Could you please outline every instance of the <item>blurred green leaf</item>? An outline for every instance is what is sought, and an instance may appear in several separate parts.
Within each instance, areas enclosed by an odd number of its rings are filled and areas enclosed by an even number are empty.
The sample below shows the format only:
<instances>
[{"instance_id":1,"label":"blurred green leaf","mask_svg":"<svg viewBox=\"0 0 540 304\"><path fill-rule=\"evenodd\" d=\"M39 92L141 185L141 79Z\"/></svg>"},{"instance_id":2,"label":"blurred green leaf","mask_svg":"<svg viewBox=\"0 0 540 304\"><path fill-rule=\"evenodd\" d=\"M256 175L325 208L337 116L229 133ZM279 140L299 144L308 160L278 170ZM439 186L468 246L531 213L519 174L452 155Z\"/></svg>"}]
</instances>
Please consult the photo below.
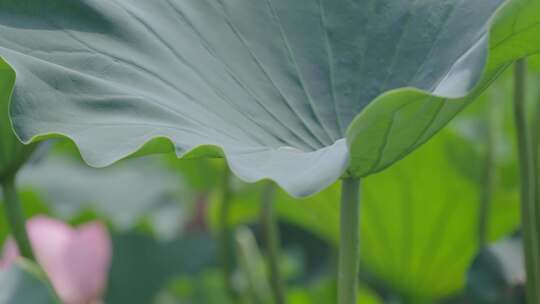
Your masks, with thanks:
<instances>
[{"instance_id":1,"label":"blurred green leaf","mask_svg":"<svg viewBox=\"0 0 540 304\"><path fill-rule=\"evenodd\" d=\"M170 282L166 290L162 292L155 304L195 303L214 304L238 304L231 300L223 282L223 277L220 269L210 268L199 274L195 275L186 275L175 279Z\"/></svg>"},{"instance_id":2,"label":"blurred green leaf","mask_svg":"<svg viewBox=\"0 0 540 304\"><path fill-rule=\"evenodd\" d=\"M199 303L210 304L252 304L254 303L239 299L235 302L230 301L222 281L222 276L219 269L210 269L196 276L183 276L172 281L166 291L159 298L155 304ZM295 285L290 288L287 297L287 304L325 304L334 303L336 296L336 284L334 280L322 279L301 286ZM359 288L358 304L374 304L383 303L381 299L373 292L366 288Z\"/></svg>"},{"instance_id":3,"label":"blurred green leaf","mask_svg":"<svg viewBox=\"0 0 540 304\"><path fill-rule=\"evenodd\" d=\"M288 303L293 304L321 304L334 303L337 295L336 282L332 280L322 280L313 283L309 286L304 288L295 288L289 291L288 298ZM364 287L359 288L358 297L358 304L378 304L383 302L374 292Z\"/></svg>"},{"instance_id":4,"label":"blurred green leaf","mask_svg":"<svg viewBox=\"0 0 540 304\"><path fill-rule=\"evenodd\" d=\"M30 262L21 259L9 267L0 271L0 304L60 304L55 295L51 287L38 267Z\"/></svg>"},{"instance_id":5,"label":"blurred green leaf","mask_svg":"<svg viewBox=\"0 0 540 304\"><path fill-rule=\"evenodd\" d=\"M226 166L222 159L206 159L202 158L198 159L179 159L174 155L163 155L162 160L167 168L171 171L178 172L182 183L194 191L208 191L216 188L221 181L222 172Z\"/></svg>"},{"instance_id":6,"label":"blurred green leaf","mask_svg":"<svg viewBox=\"0 0 540 304\"><path fill-rule=\"evenodd\" d=\"M451 294L461 289L464 283L464 275L477 250L478 234L478 207L482 188L456 168L453 150L467 144L453 134L444 132L431 142L387 172L365 179L362 194L361 244L362 252L361 259L365 270L372 272L405 297L418 300L436 298ZM495 223L499 231L489 230L489 239L499 237L498 233L511 231L516 228L519 218L519 212L516 193L512 192L499 191L495 196L491 211L490 223ZM338 213L336 201L339 196L339 188L335 187L329 191L322 194L326 199L324 208L317 219L307 219L306 215L296 217L302 210L293 210L289 207L283 209L283 216L299 223L309 220L309 226L319 226L317 230L333 231L332 241L337 243ZM467 160L472 167L483 159L468 156ZM318 207L305 200L304 213L312 213L306 210ZM329 209L329 205L335 208L332 213ZM286 204L293 205L293 200Z\"/></svg>"},{"instance_id":7,"label":"blurred green leaf","mask_svg":"<svg viewBox=\"0 0 540 304\"><path fill-rule=\"evenodd\" d=\"M69 220L73 218L90 218L98 215L111 221L115 228L125 230L135 227L145 219L159 236L174 237L180 232L187 214L186 209L193 198L191 192L182 182L178 175L164 168L158 159L151 157L127 160L104 169L96 169L89 167L83 163L62 155L53 154L25 166L19 175L20 187L26 189L34 191L48 204L51 212L60 217Z\"/></svg>"},{"instance_id":8,"label":"blurred green leaf","mask_svg":"<svg viewBox=\"0 0 540 304\"><path fill-rule=\"evenodd\" d=\"M525 297L524 289L526 277L524 266L524 262L521 239L516 238L502 240L483 249L480 252L475 258L471 268L468 273L467 288L465 296L471 303L486 304L496 304L525 303Z\"/></svg>"},{"instance_id":9,"label":"blurred green leaf","mask_svg":"<svg viewBox=\"0 0 540 304\"><path fill-rule=\"evenodd\" d=\"M119 303L142 304L153 303L159 293L172 279L184 275L193 276L215 263L214 253L216 249L213 241L205 235L188 235L180 239L169 241L160 241L146 235L131 232L113 236L113 259L109 279L109 284L106 296L106 303Z\"/></svg>"}]
</instances>

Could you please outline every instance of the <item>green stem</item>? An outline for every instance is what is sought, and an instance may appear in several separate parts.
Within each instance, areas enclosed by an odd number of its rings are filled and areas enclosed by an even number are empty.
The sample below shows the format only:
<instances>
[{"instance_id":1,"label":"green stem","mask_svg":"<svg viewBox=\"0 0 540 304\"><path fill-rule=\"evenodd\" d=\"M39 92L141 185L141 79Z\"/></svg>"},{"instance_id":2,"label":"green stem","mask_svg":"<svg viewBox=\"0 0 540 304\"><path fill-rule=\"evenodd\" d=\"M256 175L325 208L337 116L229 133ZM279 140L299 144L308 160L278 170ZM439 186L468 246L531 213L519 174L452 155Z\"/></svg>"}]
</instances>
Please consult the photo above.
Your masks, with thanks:
<instances>
[{"instance_id":1,"label":"green stem","mask_svg":"<svg viewBox=\"0 0 540 304\"><path fill-rule=\"evenodd\" d=\"M540 176L540 95L538 99L537 99L535 111L533 113L531 132L532 139L533 143L533 156L535 157L537 168L537 176ZM540 178L537 178L537 184L538 186L537 191L540 191ZM537 200L540 200L540 194L537 193ZM537 203L540 205L540 202Z\"/></svg>"},{"instance_id":2,"label":"green stem","mask_svg":"<svg viewBox=\"0 0 540 304\"><path fill-rule=\"evenodd\" d=\"M231 263L232 259L232 247L231 233L229 225L229 213L231 200L230 177L229 169L226 166L224 169L221 187L221 197L219 213L219 221L220 233L219 238L221 263L223 275L223 279L226 289L230 296L234 298L236 294L231 280L232 276L232 267Z\"/></svg>"},{"instance_id":3,"label":"green stem","mask_svg":"<svg viewBox=\"0 0 540 304\"><path fill-rule=\"evenodd\" d=\"M359 201L360 187L359 179L351 178L347 178L342 181L341 215L340 222L340 238L338 280L338 304L357 304L357 299L359 260L360 249L359 244L359 209L360 205Z\"/></svg>"},{"instance_id":4,"label":"green stem","mask_svg":"<svg viewBox=\"0 0 540 304\"><path fill-rule=\"evenodd\" d=\"M26 228L25 221L21 208L15 184L15 176L9 176L2 181L2 185L5 201L5 210L7 217L7 221L10 227L11 231L19 250L21 256L35 262L35 257L31 246Z\"/></svg>"},{"instance_id":5,"label":"green stem","mask_svg":"<svg viewBox=\"0 0 540 304\"><path fill-rule=\"evenodd\" d=\"M496 129L497 115L496 106L493 101L489 106L489 115L487 125L488 125L487 129L486 152L483 176L483 185L480 200L478 231L478 239L479 247L482 248L487 244L488 238L488 231L489 217L493 193L495 174L494 169L495 155Z\"/></svg>"},{"instance_id":6,"label":"green stem","mask_svg":"<svg viewBox=\"0 0 540 304\"><path fill-rule=\"evenodd\" d=\"M529 304L540 304L540 239L539 212L537 196L538 192L536 157L534 154L534 149L530 132L527 121L525 101L526 77L526 64L525 60L520 60L516 63L515 70L515 94L514 98L515 114L515 119L517 134L521 184L521 202L524 251L527 276L527 299Z\"/></svg>"},{"instance_id":7,"label":"green stem","mask_svg":"<svg viewBox=\"0 0 540 304\"><path fill-rule=\"evenodd\" d=\"M238 265L240 270L243 275L247 287L241 290L243 298L247 301L242 303L259 304L266 304L270 303L271 293L264 270L258 266L263 262L263 258L257 244L255 237L251 231L251 230L245 227L239 227L236 232L235 236Z\"/></svg>"},{"instance_id":8,"label":"green stem","mask_svg":"<svg viewBox=\"0 0 540 304\"><path fill-rule=\"evenodd\" d=\"M266 245L267 266L269 274L269 279L275 304L283 304L286 302L285 297L285 289L279 268L279 248L280 244L279 229L276 218L274 209L275 187L273 183L269 182L264 188L262 200L261 224Z\"/></svg>"}]
</instances>

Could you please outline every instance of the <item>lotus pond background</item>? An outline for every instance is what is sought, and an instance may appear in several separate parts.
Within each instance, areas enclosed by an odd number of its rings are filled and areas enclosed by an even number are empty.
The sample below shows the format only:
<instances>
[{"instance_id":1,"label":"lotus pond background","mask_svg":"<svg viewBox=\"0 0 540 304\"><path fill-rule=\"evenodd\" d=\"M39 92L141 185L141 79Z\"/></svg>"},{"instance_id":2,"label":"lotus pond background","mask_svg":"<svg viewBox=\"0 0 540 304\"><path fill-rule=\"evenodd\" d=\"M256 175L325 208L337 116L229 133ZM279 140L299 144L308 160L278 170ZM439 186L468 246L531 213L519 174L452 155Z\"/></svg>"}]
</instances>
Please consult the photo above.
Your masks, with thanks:
<instances>
[{"instance_id":1,"label":"lotus pond background","mask_svg":"<svg viewBox=\"0 0 540 304\"><path fill-rule=\"evenodd\" d=\"M39 144L33 156L19 174L18 181L24 214L29 219L40 215L63 220L75 227L98 220L106 224L112 241L112 259L104 292L104 303L272 303L265 261L265 244L259 223L261 201L267 194L268 182L246 184L229 175L222 159L177 160L175 156L163 154L125 160L105 169L92 169L83 163L76 148L66 141L52 140ZM363 180L361 214L361 279L359 303L524 303L524 274L520 240L519 185L512 103L513 83L510 68L487 91L430 141L389 169ZM280 190L274 195L280 231L280 269L285 280L287 303L334 303L339 222L339 184L306 199L294 199ZM0 303L48 303L48 287L22 261L0 271ZM532 115L540 101L540 59L533 56L529 61L527 99ZM229 235L224 246L221 206L224 196L230 199L226 224ZM4 214L0 214L0 244L5 243L9 234ZM232 274L228 283L223 279L224 263Z\"/></svg>"},{"instance_id":2,"label":"lotus pond background","mask_svg":"<svg viewBox=\"0 0 540 304\"><path fill-rule=\"evenodd\" d=\"M445 1L241 1L18 1L0 1L0 181L3 191L0 267L0 303L335 303L346 304L359 303L523 303L525 276L528 302L534 304L540 301L539 197L540 125L539 59L530 58L528 69L521 57L540 52L539 0ZM220 159L197 159L225 156L230 168ZM361 178L361 205L356 197ZM107 169L93 170L84 163ZM517 59L515 76L510 68Z\"/></svg>"}]
</instances>

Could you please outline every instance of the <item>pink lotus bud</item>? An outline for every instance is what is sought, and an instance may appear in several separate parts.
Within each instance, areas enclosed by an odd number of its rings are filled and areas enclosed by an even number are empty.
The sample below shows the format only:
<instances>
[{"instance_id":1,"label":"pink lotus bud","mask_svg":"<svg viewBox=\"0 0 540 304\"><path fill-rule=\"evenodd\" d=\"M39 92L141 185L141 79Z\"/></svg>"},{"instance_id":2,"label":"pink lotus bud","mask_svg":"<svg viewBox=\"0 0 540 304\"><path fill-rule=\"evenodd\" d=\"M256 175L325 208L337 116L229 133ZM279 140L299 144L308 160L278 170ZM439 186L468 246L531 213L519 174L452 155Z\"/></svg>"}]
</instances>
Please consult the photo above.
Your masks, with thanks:
<instances>
[{"instance_id":1,"label":"pink lotus bud","mask_svg":"<svg viewBox=\"0 0 540 304\"><path fill-rule=\"evenodd\" d=\"M109 235L104 225L98 222L89 223L74 229L60 221L42 216L31 218L27 223L29 237L38 261L47 274L63 303L68 304L86 304L99 302L105 289L112 255L112 247ZM9 239L4 249L4 255L0 263L0 268L10 265L18 256L18 251L14 241Z\"/></svg>"}]
</instances>

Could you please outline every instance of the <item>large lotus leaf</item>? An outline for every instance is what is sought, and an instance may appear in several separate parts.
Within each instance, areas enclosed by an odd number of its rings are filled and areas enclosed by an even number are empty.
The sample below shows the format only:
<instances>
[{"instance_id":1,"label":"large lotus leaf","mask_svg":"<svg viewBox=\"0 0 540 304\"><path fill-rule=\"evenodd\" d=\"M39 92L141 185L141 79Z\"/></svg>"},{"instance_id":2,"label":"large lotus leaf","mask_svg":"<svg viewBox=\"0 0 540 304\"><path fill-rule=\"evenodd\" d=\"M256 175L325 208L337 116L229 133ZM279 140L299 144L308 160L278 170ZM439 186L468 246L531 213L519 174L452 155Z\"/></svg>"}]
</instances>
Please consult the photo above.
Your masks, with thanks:
<instances>
[{"instance_id":1,"label":"large lotus leaf","mask_svg":"<svg viewBox=\"0 0 540 304\"><path fill-rule=\"evenodd\" d=\"M2 60L0 58L0 142L0 180L14 174L30 154L32 150L32 147L25 146L16 138L9 121L8 112L8 102L11 97L15 80L15 74L11 68Z\"/></svg>"},{"instance_id":2,"label":"large lotus leaf","mask_svg":"<svg viewBox=\"0 0 540 304\"><path fill-rule=\"evenodd\" d=\"M484 1L336 0L161 0L157 1L123 0L70 1L4 0L0 2L0 55L8 61L18 75L10 114L17 133L24 142L61 134L75 141L87 162L95 166L104 166L142 149L144 153L175 150L178 156L226 156L232 170L246 182L267 178L274 180L295 196L308 195L329 185L345 173L362 176L381 170L425 141L462 108L514 59L540 50L540 3L535 0L488 0Z\"/></svg>"},{"instance_id":3,"label":"large lotus leaf","mask_svg":"<svg viewBox=\"0 0 540 304\"><path fill-rule=\"evenodd\" d=\"M478 249L478 211L485 185L484 173L486 161L484 154L486 145L485 122L476 113L481 110L486 113L485 102L480 109L473 108L451 124L450 128L442 131L431 141L388 170L370 177L363 182L361 218L361 256L363 273L372 273L392 289L414 303L438 299L460 291L464 286L467 271ZM301 226L318 235L337 246L339 239L339 207L335 203L341 194L338 183L320 193L307 199L296 200L281 192L276 201L277 212L281 219ZM519 223L519 198L515 175L507 169L516 165L511 146L512 141L504 136L497 138L495 179L488 223L488 240L494 240L517 229ZM261 186L257 185L241 189L231 204L230 224L251 222L258 219L260 211L255 203L261 196ZM216 227L218 204L210 209L211 223ZM507 157L513 159L513 163L506 163ZM504 94L498 95L494 94L504 100Z\"/></svg>"}]
</instances>

